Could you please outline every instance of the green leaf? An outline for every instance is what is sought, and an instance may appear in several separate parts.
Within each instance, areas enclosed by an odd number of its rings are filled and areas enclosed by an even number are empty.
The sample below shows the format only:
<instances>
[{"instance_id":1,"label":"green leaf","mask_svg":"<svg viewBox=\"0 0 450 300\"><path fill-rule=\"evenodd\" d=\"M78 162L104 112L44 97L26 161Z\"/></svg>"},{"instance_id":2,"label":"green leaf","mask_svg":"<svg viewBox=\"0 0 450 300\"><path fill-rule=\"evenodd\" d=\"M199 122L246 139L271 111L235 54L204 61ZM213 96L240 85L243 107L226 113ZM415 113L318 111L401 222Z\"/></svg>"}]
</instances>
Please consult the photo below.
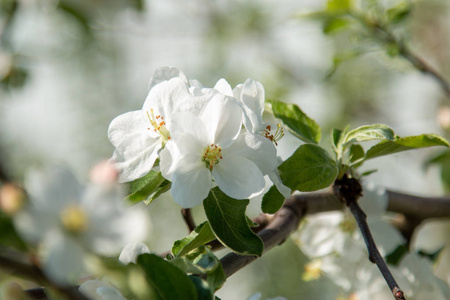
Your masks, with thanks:
<instances>
[{"instance_id":1,"label":"green leaf","mask_svg":"<svg viewBox=\"0 0 450 300\"><path fill-rule=\"evenodd\" d=\"M412 136L400 138L390 141L383 141L375 145L368 150L366 154L366 160L381 156L393 154L399 152L416 149L435 146L444 146L448 147L450 146L447 140L440 136L435 134L424 134L417 136Z\"/></svg>"},{"instance_id":2,"label":"green leaf","mask_svg":"<svg viewBox=\"0 0 450 300\"><path fill-rule=\"evenodd\" d=\"M129 191L130 195L126 198L130 203L134 204L145 200L147 205L148 204L170 188L170 181L166 180L160 173L153 170L151 170L148 174L141 178L135 180L129 183Z\"/></svg>"},{"instance_id":3,"label":"green leaf","mask_svg":"<svg viewBox=\"0 0 450 300\"><path fill-rule=\"evenodd\" d=\"M193 300L197 299L197 294L195 286L186 274L178 268L162 258L152 254L141 254L137 260L137 264L141 266L145 272L146 278L149 283L154 289L160 298L166 300L176 300L180 299Z\"/></svg>"},{"instance_id":4,"label":"green leaf","mask_svg":"<svg viewBox=\"0 0 450 300\"><path fill-rule=\"evenodd\" d=\"M176 257L181 256L215 239L215 235L214 235L208 222L204 222L198 226L186 237L180 240L176 240L172 248L172 252Z\"/></svg>"},{"instance_id":5,"label":"green leaf","mask_svg":"<svg viewBox=\"0 0 450 300\"><path fill-rule=\"evenodd\" d=\"M285 161L279 166L280 176L284 184L293 190L306 191L313 191L327 187L333 183L338 173L338 168L335 162L324 149L316 145L310 144L306 144L300 146L289 159Z\"/></svg>"},{"instance_id":6,"label":"green leaf","mask_svg":"<svg viewBox=\"0 0 450 300\"><path fill-rule=\"evenodd\" d=\"M319 126L314 120L309 117L296 105L292 104L288 104L275 100L271 100L267 101L270 105L273 113L275 117L281 119L284 125L288 127L289 131L295 136L305 142L317 144L320 140L321 136L321 131Z\"/></svg>"},{"instance_id":7,"label":"green leaf","mask_svg":"<svg viewBox=\"0 0 450 300\"><path fill-rule=\"evenodd\" d=\"M231 198L226 195L217 187L210 191L209 195L203 202L205 213L211 227L217 238L226 246L237 253L245 255L254 255L261 256L263 251L264 246L262 241L250 228L247 222L245 212L246 208L249 203L249 200L238 200Z\"/></svg>"},{"instance_id":8,"label":"green leaf","mask_svg":"<svg viewBox=\"0 0 450 300\"><path fill-rule=\"evenodd\" d=\"M348 132L344 139L344 144L348 144L350 143L367 141L372 140L392 140L395 138L395 134L393 130L389 126L381 124L376 124L372 125L368 125L362 126Z\"/></svg>"},{"instance_id":9,"label":"green leaf","mask_svg":"<svg viewBox=\"0 0 450 300\"><path fill-rule=\"evenodd\" d=\"M282 206L285 200L285 198L278 190L275 185L272 185L272 186L268 191L263 197L261 206L262 212L272 214L276 213Z\"/></svg>"},{"instance_id":10,"label":"green leaf","mask_svg":"<svg viewBox=\"0 0 450 300\"><path fill-rule=\"evenodd\" d=\"M189 276L189 278L192 282L197 292L197 300L209 300L213 299L213 294L206 281L196 276Z\"/></svg>"},{"instance_id":11,"label":"green leaf","mask_svg":"<svg viewBox=\"0 0 450 300\"><path fill-rule=\"evenodd\" d=\"M356 168L362 165L363 161L362 160L365 156L365 152L363 147L361 145L357 144L352 144L349 151L349 157L350 157L349 161L352 163L353 163L361 159L361 161L351 166L354 168Z\"/></svg>"}]
</instances>

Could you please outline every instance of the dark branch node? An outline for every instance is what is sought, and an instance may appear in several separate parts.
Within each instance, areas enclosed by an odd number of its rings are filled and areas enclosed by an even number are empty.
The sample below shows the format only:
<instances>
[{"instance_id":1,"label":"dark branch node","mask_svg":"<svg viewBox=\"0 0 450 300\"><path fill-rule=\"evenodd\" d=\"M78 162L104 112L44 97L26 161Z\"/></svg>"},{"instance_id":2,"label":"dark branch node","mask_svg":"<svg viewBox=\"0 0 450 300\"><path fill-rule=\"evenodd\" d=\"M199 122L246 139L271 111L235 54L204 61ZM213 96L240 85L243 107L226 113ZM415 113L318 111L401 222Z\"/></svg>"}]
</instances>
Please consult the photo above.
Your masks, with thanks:
<instances>
[{"instance_id":1,"label":"dark branch node","mask_svg":"<svg viewBox=\"0 0 450 300\"><path fill-rule=\"evenodd\" d=\"M342 178L335 181L334 188L334 193L338 196L340 200L348 206L350 206L351 202L357 202L358 198L362 196L362 189L361 185L357 179L349 177L347 173Z\"/></svg>"}]
</instances>

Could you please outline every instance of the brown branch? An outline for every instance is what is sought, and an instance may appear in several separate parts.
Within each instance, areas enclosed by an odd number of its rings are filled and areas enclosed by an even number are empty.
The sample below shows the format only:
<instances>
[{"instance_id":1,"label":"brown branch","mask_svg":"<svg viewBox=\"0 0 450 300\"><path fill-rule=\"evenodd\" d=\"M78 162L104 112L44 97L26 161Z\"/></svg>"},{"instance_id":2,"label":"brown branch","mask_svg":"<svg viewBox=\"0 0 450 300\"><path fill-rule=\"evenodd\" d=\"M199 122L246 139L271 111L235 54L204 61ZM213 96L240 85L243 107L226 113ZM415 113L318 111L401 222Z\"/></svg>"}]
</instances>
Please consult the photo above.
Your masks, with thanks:
<instances>
[{"instance_id":1,"label":"brown branch","mask_svg":"<svg viewBox=\"0 0 450 300\"><path fill-rule=\"evenodd\" d=\"M181 211L181 213L185 222L187 227L188 227L189 232L192 232L196 227L194 220L192 216L192 214L191 209L187 209L183 208Z\"/></svg>"},{"instance_id":2,"label":"brown branch","mask_svg":"<svg viewBox=\"0 0 450 300\"><path fill-rule=\"evenodd\" d=\"M292 195L286 202L277 214L272 217L265 228L258 233L264 243L266 252L275 246L280 244L289 237L292 232L296 230L299 223L306 214L311 214L342 209L344 206L333 192L331 190L324 192L316 192L296 194ZM420 197L388 191L389 202L388 207L389 211L400 213L409 213L420 219L442 217L450 217L450 198L436 197ZM258 256L247 256L230 253L222 258L221 262L226 275L228 277L247 265L256 260ZM258 218L265 218L270 219L267 215L262 214ZM409 201L414 204L411 206Z\"/></svg>"},{"instance_id":3,"label":"brown branch","mask_svg":"<svg viewBox=\"0 0 450 300\"><path fill-rule=\"evenodd\" d=\"M0 252L0 265L2 269L11 271L11 275L24 277L30 279L39 284L50 287L59 292L65 299L74 300L89 300L89 298L80 293L76 286L60 286L50 281L40 268L35 265L21 253L15 251L2 249ZM32 299L47 299L42 297L45 295L45 290L41 288L37 288L30 291L26 291L28 295Z\"/></svg>"}]
</instances>

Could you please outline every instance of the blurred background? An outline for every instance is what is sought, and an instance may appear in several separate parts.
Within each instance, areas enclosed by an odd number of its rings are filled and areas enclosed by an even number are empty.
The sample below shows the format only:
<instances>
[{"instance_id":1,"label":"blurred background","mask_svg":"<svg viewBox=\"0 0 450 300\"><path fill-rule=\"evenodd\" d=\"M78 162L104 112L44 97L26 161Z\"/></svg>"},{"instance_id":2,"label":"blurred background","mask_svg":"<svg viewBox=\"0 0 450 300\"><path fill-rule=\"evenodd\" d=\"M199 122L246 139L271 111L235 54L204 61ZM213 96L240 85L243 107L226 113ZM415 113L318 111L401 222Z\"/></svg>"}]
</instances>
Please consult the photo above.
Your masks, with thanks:
<instances>
[{"instance_id":1,"label":"blurred background","mask_svg":"<svg viewBox=\"0 0 450 300\"><path fill-rule=\"evenodd\" d=\"M323 145L327 143L332 128L356 127L363 124L382 123L390 125L399 136L436 133L450 139L450 100L435 79L418 71L390 47L347 24L330 26L329 20L313 13L330 7L325 0L237 0L231 1L217 0L0 0L0 170L3 178L21 181L29 168L55 164L67 165L85 182L93 165L111 156L114 149L107 138L107 131L110 121L120 114L141 108L148 91L148 81L155 69L161 66L173 66L183 71L189 79L198 79L206 86L213 86L218 79L225 78L233 87L250 77L264 84L267 99L275 99L297 104L322 127ZM278 296L294 299L301 293L308 300L319 292L324 296L324 284L330 295L334 295L333 284L326 279L305 283L300 280L306 258L290 240L278 247L228 280L218 294L223 299L245 299L255 292L262 292L263 298ZM407 43L410 49L446 78L450 78L450 1L444 0L388 1L353 1L363 12L366 7L387 11L404 7L405 18L392 23L393 33ZM450 175L450 155L444 153L431 168L424 168L426 162L442 153L440 149L425 150L378 159L366 165L363 170L378 169L368 180L391 189L421 195L437 196L445 193ZM148 242L152 251L161 252L168 250L175 239L183 237L188 233L179 215L179 207L166 195L146 207L153 218L154 232ZM287 134L279 144L280 155L286 159L300 143ZM260 211L257 198L249 208L249 216L256 216ZM202 216L201 208L194 211L200 223Z\"/></svg>"}]
</instances>

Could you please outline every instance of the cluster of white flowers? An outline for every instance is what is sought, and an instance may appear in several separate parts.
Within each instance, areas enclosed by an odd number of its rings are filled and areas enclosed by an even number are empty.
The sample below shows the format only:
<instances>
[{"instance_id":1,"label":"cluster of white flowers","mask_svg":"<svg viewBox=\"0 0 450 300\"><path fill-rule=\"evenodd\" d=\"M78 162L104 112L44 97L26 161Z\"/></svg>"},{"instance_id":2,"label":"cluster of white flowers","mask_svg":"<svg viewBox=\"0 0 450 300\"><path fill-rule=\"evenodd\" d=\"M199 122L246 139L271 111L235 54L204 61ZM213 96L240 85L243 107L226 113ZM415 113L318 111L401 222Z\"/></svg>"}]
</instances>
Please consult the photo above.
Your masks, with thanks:
<instances>
[{"instance_id":1,"label":"cluster of white flowers","mask_svg":"<svg viewBox=\"0 0 450 300\"><path fill-rule=\"evenodd\" d=\"M110 141L116 148L112 158L120 172L120 181L125 182L144 177L154 166L158 158L161 175L172 182L171 193L175 201L185 208L191 208L201 203L208 195L211 188L216 185L227 195L236 199L247 199L263 193L265 185L264 175L268 175L286 197L290 195L290 190L283 186L277 176L277 152L274 144L282 135L281 131L271 132L271 127L264 124L262 120L265 99L263 86L257 81L250 79L232 89L224 79L220 79L213 88L206 88L196 80L188 80L184 74L176 68L164 67L157 69L150 81L150 90L141 110L129 112L116 117L110 124L108 134Z\"/></svg>"},{"instance_id":2,"label":"cluster of white flowers","mask_svg":"<svg viewBox=\"0 0 450 300\"><path fill-rule=\"evenodd\" d=\"M29 198L27 205L15 216L14 220L16 228L26 241L33 245L37 245L43 269L51 280L60 284L74 283L82 276L86 276L88 271L87 261L90 254L95 254L109 256L118 254L126 244L131 242L145 240L149 233L150 224L147 213L138 207L127 207L123 201L125 195L120 186L109 180L114 177L109 175L115 172L110 165L105 167L110 170L102 175L98 168L94 169L92 182L83 187L67 169L56 167L47 170L30 172L25 181L25 185Z\"/></svg>"}]
</instances>

